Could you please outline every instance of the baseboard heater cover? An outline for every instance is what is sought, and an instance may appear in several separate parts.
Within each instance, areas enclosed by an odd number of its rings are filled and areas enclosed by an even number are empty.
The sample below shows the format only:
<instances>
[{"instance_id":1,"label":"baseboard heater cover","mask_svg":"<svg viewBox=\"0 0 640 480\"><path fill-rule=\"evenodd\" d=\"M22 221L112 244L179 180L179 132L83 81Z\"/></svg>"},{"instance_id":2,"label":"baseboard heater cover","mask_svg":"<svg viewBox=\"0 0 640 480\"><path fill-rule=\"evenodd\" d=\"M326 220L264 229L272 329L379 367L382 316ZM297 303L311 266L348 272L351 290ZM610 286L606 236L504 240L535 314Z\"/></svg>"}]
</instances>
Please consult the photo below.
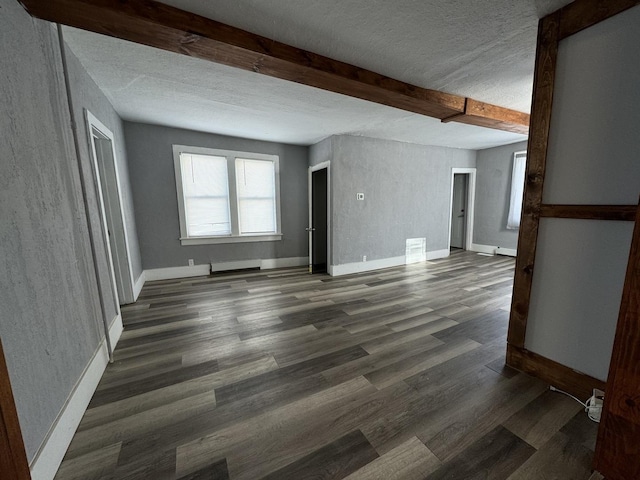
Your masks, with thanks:
<instances>
[{"instance_id":1,"label":"baseboard heater cover","mask_svg":"<svg viewBox=\"0 0 640 480\"><path fill-rule=\"evenodd\" d=\"M218 272L232 271L236 270L255 269L261 269L262 266L262 262L259 258L254 260L249 260L228 262L214 263L210 264L211 269L211 273Z\"/></svg>"}]
</instances>

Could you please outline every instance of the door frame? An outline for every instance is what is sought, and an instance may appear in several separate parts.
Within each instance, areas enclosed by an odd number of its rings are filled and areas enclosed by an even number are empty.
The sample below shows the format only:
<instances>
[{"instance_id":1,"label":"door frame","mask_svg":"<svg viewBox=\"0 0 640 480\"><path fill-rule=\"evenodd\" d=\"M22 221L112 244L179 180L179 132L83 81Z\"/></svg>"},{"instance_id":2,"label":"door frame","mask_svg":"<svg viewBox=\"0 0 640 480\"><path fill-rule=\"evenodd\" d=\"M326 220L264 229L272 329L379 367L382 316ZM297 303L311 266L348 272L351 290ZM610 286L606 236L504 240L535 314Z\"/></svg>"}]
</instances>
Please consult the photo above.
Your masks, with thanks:
<instances>
[{"instance_id":1,"label":"door frame","mask_svg":"<svg viewBox=\"0 0 640 480\"><path fill-rule=\"evenodd\" d=\"M135 299L133 288L135 283L132 270L130 249L124 214L122 210L123 200L115 148L115 139L113 133L89 111L85 109L85 116L90 154L92 158L92 166L94 182L102 224L102 235L107 253L113 290L116 306L116 312L120 311L120 299L125 304L134 303ZM94 132L104 139L110 141L115 178L114 180L120 207L116 213L112 209L112 205L105 203L102 188L98 158L94 136ZM112 217L117 215L121 220L124 239L124 252L117 248L117 242L114 243L116 247L112 252L108 234L107 209ZM123 300L119 298L117 284L118 279L124 294ZM126 271L128 281L124 281L120 272ZM117 262L118 267L117 273L113 262Z\"/></svg>"},{"instance_id":2,"label":"door frame","mask_svg":"<svg viewBox=\"0 0 640 480\"><path fill-rule=\"evenodd\" d=\"M468 175L467 190L466 214L464 245L464 250L471 250L473 243L473 232L475 208L476 171L476 168L461 168L455 167L451 169L450 194L450 204L448 220L448 249L451 249L451 235L453 208L454 184L454 178L456 174L464 174Z\"/></svg>"},{"instance_id":3,"label":"door frame","mask_svg":"<svg viewBox=\"0 0 640 480\"><path fill-rule=\"evenodd\" d=\"M313 193L312 176L313 172L321 170L327 168L327 272L329 272L332 259L331 254L332 250L331 245L331 176L330 161L326 161L310 167L308 169L308 228L312 228L312 217ZM308 231L309 257L309 271L312 272L313 239L312 231Z\"/></svg>"}]
</instances>

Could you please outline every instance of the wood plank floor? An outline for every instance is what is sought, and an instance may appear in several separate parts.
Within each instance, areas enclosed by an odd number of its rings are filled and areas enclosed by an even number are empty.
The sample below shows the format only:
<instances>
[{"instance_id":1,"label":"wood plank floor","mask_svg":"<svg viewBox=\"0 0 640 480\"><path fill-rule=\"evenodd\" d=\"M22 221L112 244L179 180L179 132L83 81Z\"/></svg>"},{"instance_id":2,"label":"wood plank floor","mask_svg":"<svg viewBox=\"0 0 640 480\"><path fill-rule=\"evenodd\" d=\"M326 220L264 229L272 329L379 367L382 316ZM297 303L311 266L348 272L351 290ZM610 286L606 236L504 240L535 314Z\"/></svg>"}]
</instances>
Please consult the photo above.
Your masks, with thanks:
<instances>
[{"instance_id":1,"label":"wood plank floor","mask_svg":"<svg viewBox=\"0 0 640 480\"><path fill-rule=\"evenodd\" d=\"M458 252L445 259L338 278L308 274L304 269L254 271L170 281L147 282L137 303L123 309L125 329L115 353L115 364L109 365L64 459L56 479L345 479L588 479L597 429L576 402L549 390L544 383L503 366L514 259Z\"/></svg>"}]
</instances>

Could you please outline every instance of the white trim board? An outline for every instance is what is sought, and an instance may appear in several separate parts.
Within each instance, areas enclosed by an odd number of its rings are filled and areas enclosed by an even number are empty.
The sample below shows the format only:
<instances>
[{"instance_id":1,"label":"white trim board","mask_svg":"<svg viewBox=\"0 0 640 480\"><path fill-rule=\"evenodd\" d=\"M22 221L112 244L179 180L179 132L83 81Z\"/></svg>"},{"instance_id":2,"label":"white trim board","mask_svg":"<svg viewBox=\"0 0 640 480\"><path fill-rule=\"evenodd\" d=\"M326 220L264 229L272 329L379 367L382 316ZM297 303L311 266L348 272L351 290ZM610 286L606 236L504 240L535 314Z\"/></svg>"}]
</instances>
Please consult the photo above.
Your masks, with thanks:
<instances>
[{"instance_id":1,"label":"white trim board","mask_svg":"<svg viewBox=\"0 0 640 480\"><path fill-rule=\"evenodd\" d=\"M372 260L364 262L357 262L338 265L330 265L328 268L329 275L334 276L339 276L376 270L406 265L406 255L401 256ZM447 257L451 254L449 249L441 249L443 250L427 251L426 256L427 261Z\"/></svg>"},{"instance_id":2,"label":"white trim board","mask_svg":"<svg viewBox=\"0 0 640 480\"><path fill-rule=\"evenodd\" d=\"M261 269L289 268L292 267L304 266L309 264L309 257L288 257L286 258L264 259L261 260Z\"/></svg>"},{"instance_id":3,"label":"white trim board","mask_svg":"<svg viewBox=\"0 0 640 480\"><path fill-rule=\"evenodd\" d=\"M99 345L49 431L43 443L32 461L30 467L32 480L50 480L54 478L101 378L109 360L104 338ZM122 319L118 314L113 320L109 330L109 335L114 348L117 343L123 330Z\"/></svg>"},{"instance_id":4,"label":"white trim board","mask_svg":"<svg viewBox=\"0 0 640 480\"><path fill-rule=\"evenodd\" d=\"M164 268L148 269L144 270L145 280L146 281L164 280L169 279L186 278L198 276L205 276L210 274L210 264L200 264L193 266L169 267Z\"/></svg>"},{"instance_id":5,"label":"white trim board","mask_svg":"<svg viewBox=\"0 0 640 480\"><path fill-rule=\"evenodd\" d=\"M515 257L517 256L517 250L502 247L494 246L479 244L472 243L469 249L470 250L475 252L493 255L497 254Z\"/></svg>"},{"instance_id":6,"label":"white trim board","mask_svg":"<svg viewBox=\"0 0 640 480\"><path fill-rule=\"evenodd\" d=\"M289 257L285 258L261 259L246 260L227 262L217 262L209 264L201 264L193 266L170 267L144 270L143 274L146 281L175 279L209 275L213 271L224 271L251 268L269 269L280 268L284 268L308 265L309 257Z\"/></svg>"},{"instance_id":7,"label":"white trim board","mask_svg":"<svg viewBox=\"0 0 640 480\"><path fill-rule=\"evenodd\" d=\"M445 258L450 256L450 249L441 249L443 250L427 251L426 258L427 261L434 260L442 258Z\"/></svg>"},{"instance_id":8,"label":"white trim board","mask_svg":"<svg viewBox=\"0 0 640 480\"><path fill-rule=\"evenodd\" d=\"M511 249L503 247L497 247L496 250L496 254L499 255L503 255L515 257L517 256L517 250L515 249Z\"/></svg>"},{"instance_id":9,"label":"white trim board","mask_svg":"<svg viewBox=\"0 0 640 480\"><path fill-rule=\"evenodd\" d=\"M134 304L137 300L146 280L146 272L142 271L138 279L134 284L133 288L134 300Z\"/></svg>"},{"instance_id":10,"label":"white trim board","mask_svg":"<svg viewBox=\"0 0 640 480\"><path fill-rule=\"evenodd\" d=\"M364 262L357 262L338 265L330 265L328 269L331 276L339 276L387 268L404 265L406 264L406 255L401 256L372 260Z\"/></svg>"},{"instance_id":11,"label":"white trim board","mask_svg":"<svg viewBox=\"0 0 640 480\"><path fill-rule=\"evenodd\" d=\"M261 259L246 260L227 262L223 262L211 263L211 272L228 271L252 268L267 269L286 268L291 267L304 266L308 265L309 257L289 257L285 258Z\"/></svg>"}]
</instances>

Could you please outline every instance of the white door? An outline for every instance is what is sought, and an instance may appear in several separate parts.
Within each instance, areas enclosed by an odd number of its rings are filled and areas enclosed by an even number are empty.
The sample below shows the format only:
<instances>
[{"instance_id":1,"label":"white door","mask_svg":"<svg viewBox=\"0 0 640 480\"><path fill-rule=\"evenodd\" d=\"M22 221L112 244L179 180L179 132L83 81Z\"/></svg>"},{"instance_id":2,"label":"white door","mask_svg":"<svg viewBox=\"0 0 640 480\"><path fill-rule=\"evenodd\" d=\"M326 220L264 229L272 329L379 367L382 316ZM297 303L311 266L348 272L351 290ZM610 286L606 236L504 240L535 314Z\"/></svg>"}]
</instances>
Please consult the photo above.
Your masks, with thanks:
<instances>
[{"instance_id":1,"label":"white door","mask_svg":"<svg viewBox=\"0 0 640 480\"><path fill-rule=\"evenodd\" d=\"M134 302L133 285L127 235L122 209L122 205L115 154L113 133L86 110L86 116L90 145L94 163L94 173L99 205L103 222L103 227L106 235L105 246L109 260L114 287L120 305Z\"/></svg>"},{"instance_id":2,"label":"white door","mask_svg":"<svg viewBox=\"0 0 640 480\"><path fill-rule=\"evenodd\" d=\"M451 239L450 246L453 248L465 248L465 239L466 213L465 211L467 203L467 174L455 174L453 185L453 198L451 214Z\"/></svg>"}]
</instances>

